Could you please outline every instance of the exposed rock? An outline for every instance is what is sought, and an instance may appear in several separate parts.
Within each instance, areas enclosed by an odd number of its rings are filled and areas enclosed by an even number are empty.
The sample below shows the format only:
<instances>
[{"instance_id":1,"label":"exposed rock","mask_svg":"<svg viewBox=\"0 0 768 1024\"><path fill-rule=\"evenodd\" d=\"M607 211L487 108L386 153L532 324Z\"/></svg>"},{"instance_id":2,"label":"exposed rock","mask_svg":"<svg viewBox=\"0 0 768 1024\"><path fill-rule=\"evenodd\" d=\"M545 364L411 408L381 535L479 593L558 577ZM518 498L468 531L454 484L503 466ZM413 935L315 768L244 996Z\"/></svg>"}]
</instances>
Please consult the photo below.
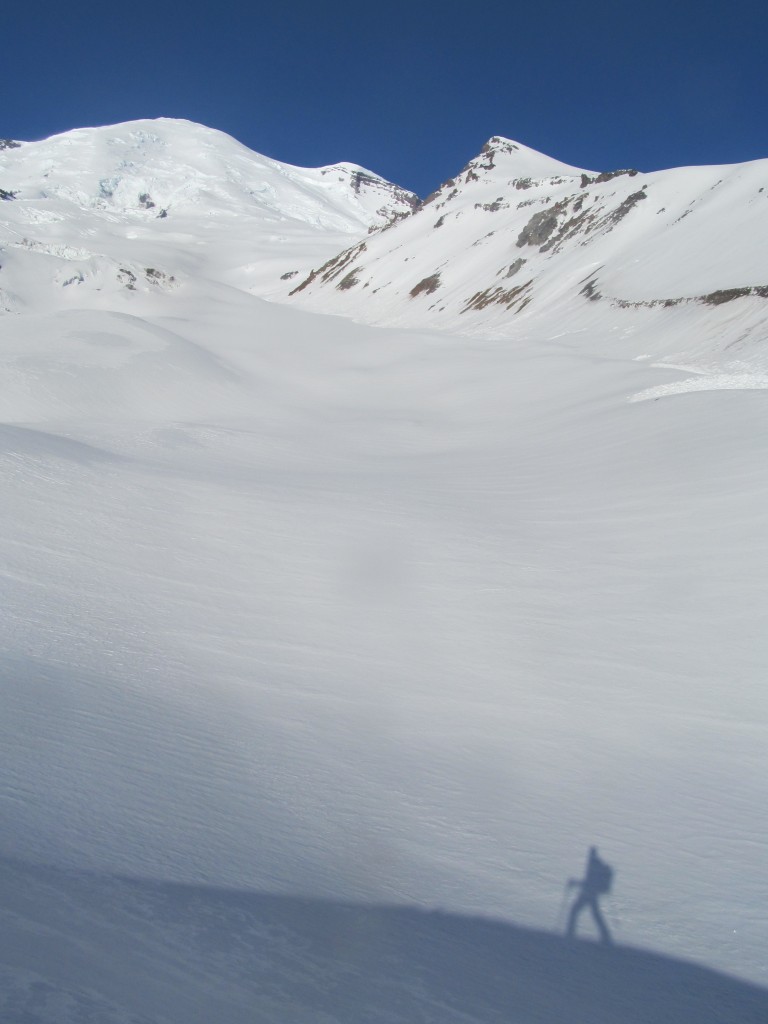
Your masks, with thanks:
<instances>
[{"instance_id":1,"label":"exposed rock","mask_svg":"<svg viewBox=\"0 0 768 1024\"><path fill-rule=\"evenodd\" d=\"M380 215L390 217L383 225L371 225L368 229L368 234L373 234L382 231L386 231L400 221L409 218L413 212L417 212L416 208L411 211L400 211L388 212L385 208L381 208L376 212Z\"/></svg>"},{"instance_id":2,"label":"exposed rock","mask_svg":"<svg viewBox=\"0 0 768 1024\"><path fill-rule=\"evenodd\" d=\"M429 294L433 293L440 286L440 274L436 273L423 279L411 289L410 294L412 298L417 296L422 293Z\"/></svg>"},{"instance_id":3,"label":"exposed rock","mask_svg":"<svg viewBox=\"0 0 768 1024\"><path fill-rule=\"evenodd\" d=\"M515 306L518 313L530 302L532 297L530 293L533 283L532 279L523 284L506 290L497 285L474 294L466 303L461 313L465 313L470 310L481 310L492 304L498 304L505 305L508 310L512 310Z\"/></svg>"},{"instance_id":4,"label":"exposed rock","mask_svg":"<svg viewBox=\"0 0 768 1024\"><path fill-rule=\"evenodd\" d=\"M768 289L745 287L718 290L700 297L700 301L708 305L720 305L755 293L767 298L766 293Z\"/></svg>"},{"instance_id":5,"label":"exposed rock","mask_svg":"<svg viewBox=\"0 0 768 1024\"><path fill-rule=\"evenodd\" d=\"M640 190L627 197L607 219L614 226L628 214L638 201L643 200L647 198L646 191Z\"/></svg>"},{"instance_id":6,"label":"exposed rock","mask_svg":"<svg viewBox=\"0 0 768 1024\"><path fill-rule=\"evenodd\" d=\"M350 180L351 186L355 194L359 194L362 185L365 183L369 185L373 184L373 185L377 184L376 179L360 170L358 170L353 172Z\"/></svg>"},{"instance_id":7,"label":"exposed rock","mask_svg":"<svg viewBox=\"0 0 768 1024\"><path fill-rule=\"evenodd\" d=\"M558 231L539 249L542 253L551 251L557 252L567 240L579 234L587 235L608 221L598 221L598 216L601 211L601 207L582 209L584 196L579 196L573 204L573 216L559 224ZM557 204L558 212L567 213L567 209L569 200L565 200ZM585 240L580 244L586 244Z\"/></svg>"},{"instance_id":8,"label":"exposed rock","mask_svg":"<svg viewBox=\"0 0 768 1024\"><path fill-rule=\"evenodd\" d=\"M454 189L454 194L456 194L455 187L455 179L449 177L439 188L428 195L419 205L419 209L422 209L426 206L434 202L441 197L444 191L448 189Z\"/></svg>"},{"instance_id":9,"label":"exposed rock","mask_svg":"<svg viewBox=\"0 0 768 1024\"><path fill-rule=\"evenodd\" d=\"M358 194L365 189L370 189L381 192L385 192L398 202L406 205L409 209L405 211L391 211L387 207L383 207L377 211L378 214L392 219L405 217L420 205L420 200L418 196L398 186L382 180L358 168L351 173L350 182L353 192Z\"/></svg>"},{"instance_id":10,"label":"exposed rock","mask_svg":"<svg viewBox=\"0 0 768 1024\"><path fill-rule=\"evenodd\" d=\"M354 268L335 286L338 290L342 291L350 289L359 283L359 279L357 275L362 268Z\"/></svg>"},{"instance_id":11,"label":"exposed rock","mask_svg":"<svg viewBox=\"0 0 768 1024\"><path fill-rule=\"evenodd\" d=\"M356 245L344 251L327 262L317 270L312 270L306 279L288 294L293 295L299 293L319 278L323 283L333 280L344 272L349 266L362 252L366 251L367 247L365 242L361 242Z\"/></svg>"},{"instance_id":12,"label":"exposed rock","mask_svg":"<svg viewBox=\"0 0 768 1024\"><path fill-rule=\"evenodd\" d=\"M602 298L602 294L597 289L597 278L593 277L586 282L580 291L580 293L590 300L593 301L598 301Z\"/></svg>"},{"instance_id":13,"label":"exposed rock","mask_svg":"<svg viewBox=\"0 0 768 1024\"><path fill-rule=\"evenodd\" d=\"M505 274L505 278L510 278L516 275L525 264L528 261L523 257L517 259L511 264L509 266ZM502 273L503 269L502 270L498 273Z\"/></svg>"},{"instance_id":14,"label":"exposed rock","mask_svg":"<svg viewBox=\"0 0 768 1024\"><path fill-rule=\"evenodd\" d=\"M475 209L482 209L487 212L498 212L499 210L508 208L509 204L503 202L503 197L497 197L497 199L490 203L482 204L475 204Z\"/></svg>"},{"instance_id":15,"label":"exposed rock","mask_svg":"<svg viewBox=\"0 0 768 1024\"><path fill-rule=\"evenodd\" d=\"M612 298L608 300L616 307L624 309L629 308L658 308L656 307L670 308L694 301L700 301L696 298L675 297L675 298L668 297L663 299L641 300L629 300L618 298Z\"/></svg>"},{"instance_id":16,"label":"exposed rock","mask_svg":"<svg viewBox=\"0 0 768 1024\"><path fill-rule=\"evenodd\" d=\"M516 243L517 247L522 247L526 245L543 245L557 228L558 222L557 207L551 207L534 214L525 227L520 233Z\"/></svg>"},{"instance_id":17,"label":"exposed rock","mask_svg":"<svg viewBox=\"0 0 768 1024\"><path fill-rule=\"evenodd\" d=\"M12 139L2 138L0 141L0 150L20 148L22 144Z\"/></svg>"},{"instance_id":18,"label":"exposed rock","mask_svg":"<svg viewBox=\"0 0 768 1024\"><path fill-rule=\"evenodd\" d=\"M593 177L582 172L581 179L581 188L583 189L593 184L598 184L607 182L617 177L627 175L625 176L633 177L640 173L635 169L620 169L609 172L603 172Z\"/></svg>"},{"instance_id":19,"label":"exposed rock","mask_svg":"<svg viewBox=\"0 0 768 1024\"><path fill-rule=\"evenodd\" d=\"M495 150L495 144L501 141L498 137L494 137L483 146L480 152L480 157L485 159L484 163L478 160L483 169L492 170L495 166L494 160Z\"/></svg>"},{"instance_id":20,"label":"exposed rock","mask_svg":"<svg viewBox=\"0 0 768 1024\"><path fill-rule=\"evenodd\" d=\"M164 272L151 267L145 269L145 275L147 280L151 283L157 285L172 285L175 281L175 277Z\"/></svg>"},{"instance_id":21,"label":"exposed rock","mask_svg":"<svg viewBox=\"0 0 768 1024\"><path fill-rule=\"evenodd\" d=\"M676 306L695 302L715 306L736 300L741 298L753 296L768 299L768 285L764 286L747 286L718 290L704 295L694 296L671 297L655 299L628 300L621 298L609 298L610 303L618 308L624 309L655 308L671 308ZM592 278L580 292L593 300L603 298L601 294L595 291L596 278Z\"/></svg>"},{"instance_id":22,"label":"exposed rock","mask_svg":"<svg viewBox=\"0 0 768 1024\"><path fill-rule=\"evenodd\" d=\"M120 268L117 274L117 280L129 290L136 290L136 283L137 279L135 274L130 270L126 268Z\"/></svg>"},{"instance_id":23,"label":"exposed rock","mask_svg":"<svg viewBox=\"0 0 768 1024\"><path fill-rule=\"evenodd\" d=\"M10 191L0 188L0 201L12 201L16 199L18 195L18 191Z\"/></svg>"}]
</instances>

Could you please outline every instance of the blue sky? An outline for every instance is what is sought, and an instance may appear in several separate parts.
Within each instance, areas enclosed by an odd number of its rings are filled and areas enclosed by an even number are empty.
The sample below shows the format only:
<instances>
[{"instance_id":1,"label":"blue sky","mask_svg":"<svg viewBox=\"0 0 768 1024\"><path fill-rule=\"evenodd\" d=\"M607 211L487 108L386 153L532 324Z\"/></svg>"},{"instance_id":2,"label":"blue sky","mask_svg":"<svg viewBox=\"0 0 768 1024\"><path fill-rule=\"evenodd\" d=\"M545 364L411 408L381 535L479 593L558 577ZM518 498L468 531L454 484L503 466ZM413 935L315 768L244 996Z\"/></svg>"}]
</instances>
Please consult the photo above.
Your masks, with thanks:
<instances>
[{"instance_id":1,"label":"blue sky","mask_svg":"<svg viewBox=\"0 0 768 1024\"><path fill-rule=\"evenodd\" d=\"M12 3L3 11L1 137L36 139L75 127L157 116L184 117L226 131L253 149L294 165L315 166L348 159L424 195L458 170L494 133L510 137L572 164L600 170L633 165L644 170L684 164L734 162L768 156L768 14L763 0L609 3L584 0L516 3L442 0L440 4L378 0L275 4L248 3L106 4L82 0L76 4Z\"/></svg>"}]
</instances>

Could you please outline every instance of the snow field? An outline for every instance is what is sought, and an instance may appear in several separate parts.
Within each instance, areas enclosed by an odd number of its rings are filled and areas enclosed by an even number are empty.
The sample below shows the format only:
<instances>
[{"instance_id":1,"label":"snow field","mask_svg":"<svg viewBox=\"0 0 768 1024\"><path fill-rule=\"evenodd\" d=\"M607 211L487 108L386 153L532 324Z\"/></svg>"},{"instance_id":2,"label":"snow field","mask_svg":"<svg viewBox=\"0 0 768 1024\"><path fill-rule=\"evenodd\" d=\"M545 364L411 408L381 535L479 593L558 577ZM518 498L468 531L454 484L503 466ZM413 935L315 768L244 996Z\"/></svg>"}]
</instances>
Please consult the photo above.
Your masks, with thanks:
<instances>
[{"instance_id":1,"label":"snow field","mask_svg":"<svg viewBox=\"0 0 768 1024\"><path fill-rule=\"evenodd\" d=\"M452 305L434 334L439 294L407 297L439 253L451 303L519 256L517 233L533 212L573 190L581 173L498 139L497 167L478 170L444 211L430 208L375 236L365 228L406 200L376 184L354 190L355 165L304 171L266 160L201 127L160 121L95 130L3 152L1 188L21 188L21 198L1 204L0 581L0 827L3 1013L58 1024L196 1021L398 1019L510 1021L507 960L528 965L532 987L518 1019L562 1024L575 1007L595 1024L664 1018L678 998L633 1002L638 977L655 993L696 990L687 1018L714 1024L725 1005L745 1024L762 1019L763 1003L664 957L692 960L765 986L768 931L765 918L766 538L765 298L649 305L662 284L688 292L766 283L759 246L761 164L667 172L588 185L610 208L644 184L679 220L657 234L655 206L638 204L616 230L551 256L526 247L518 281L534 276L537 298L517 316L498 305L462 315ZM562 927L562 892L593 843L617 872L605 915L621 949L614 953L544 935ZM316 311L343 310L359 322L276 304L301 276L364 237L372 287L301 293ZM482 209L525 170L555 176L514 189L515 215ZM706 240L731 223L746 240L714 252ZM145 192L170 205L165 219L138 197ZM121 961L134 965L143 985L126 986ZM579 293L594 276L602 301ZM596 987L604 998L574 1003ZM651 964L631 948L660 953Z\"/></svg>"},{"instance_id":2,"label":"snow field","mask_svg":"<svg viewBox=\"0 0 768 1024\"><path fill-rule=\"evenodd\" d=\"M622 941L691 957L754 978L762 977L766 927L759 909L766 833L760 810L764 728L762 603L764 407L759 392L684 395L658 402L629 403L665 370L588 354L368 329L244 299L224 328L180 296L174 331L93 312L47 323L21 370L37 381L67 346L124 329L124 347L98 346L91 366L77 347L76 391L64 372L45 384L54 422L46 424L32 399L25 426L5 427L8 527L3 536L5 646L11 658L2 758L8 796L4 851L12 856L151 878L482 912L545 928L553 926L563 881L578 871L584 848L596 841L618 871L611 918Z\"/></svg>"}]
</instances>

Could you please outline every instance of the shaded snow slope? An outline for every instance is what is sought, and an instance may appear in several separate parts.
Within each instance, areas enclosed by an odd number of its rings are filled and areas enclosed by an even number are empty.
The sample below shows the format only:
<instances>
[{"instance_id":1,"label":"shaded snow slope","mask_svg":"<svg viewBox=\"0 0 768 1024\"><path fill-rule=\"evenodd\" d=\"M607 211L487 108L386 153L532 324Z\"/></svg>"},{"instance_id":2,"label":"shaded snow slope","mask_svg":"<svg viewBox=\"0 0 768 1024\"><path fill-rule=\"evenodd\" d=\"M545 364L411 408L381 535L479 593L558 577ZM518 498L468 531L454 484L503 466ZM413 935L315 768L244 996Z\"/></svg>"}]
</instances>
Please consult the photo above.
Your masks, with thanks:
<instances>
[{"instance_id":1,"label":"shaded snow slope","mask_svg":"<svg viewBox=\"0 0 768 1024\"><path fill-rule=\"evenodd\" d=\"M0 965L0 1012L4 1021L44 1024L148 1024L275 1021L391 1024L396 1021L440 1021L449 1024L571 1024L574 1020L602 1024L653 1024L672 1022L763 1024L768 1012L768 992L701 967L628 948L605 949L501 922L447 913L267 895L252 892L59 872L3 862L0 871L0 958L24 962L25 947L57 952L55 957L41 955L34 969L13 970Z\"/></svg>"}]
</instances>

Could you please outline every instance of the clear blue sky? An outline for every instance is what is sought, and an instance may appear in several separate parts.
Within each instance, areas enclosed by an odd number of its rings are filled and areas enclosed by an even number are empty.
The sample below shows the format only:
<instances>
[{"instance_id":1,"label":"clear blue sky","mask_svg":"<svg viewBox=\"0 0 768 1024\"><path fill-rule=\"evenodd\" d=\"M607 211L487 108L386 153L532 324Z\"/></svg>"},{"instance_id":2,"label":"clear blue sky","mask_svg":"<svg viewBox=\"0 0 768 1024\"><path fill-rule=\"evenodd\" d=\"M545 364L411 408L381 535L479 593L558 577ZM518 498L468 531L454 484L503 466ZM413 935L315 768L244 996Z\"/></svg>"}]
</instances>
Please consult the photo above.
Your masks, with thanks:
<instances>
[{"instance_id":1,"label":"clear blue sky","mask_svg":"<svg viewBox=\"0 0 768 1024\"><path fill-rule=\"evenodd\" d=\"M424 196L471 158L492 134L508 136L572 164L598 169L634 166L644 170L683 164L732 162L768 157L768 6L766 0L605 2L546 0L522 2L366 0L283 4L171 2L149 4L74 2L42 3L18 1L5 6L2 17L0 137L35 139L72 128L156 116L187 118L223 130L255 150L290 163L311 167L346 159L363 165Z\"/></svg>"}]
</instances>

